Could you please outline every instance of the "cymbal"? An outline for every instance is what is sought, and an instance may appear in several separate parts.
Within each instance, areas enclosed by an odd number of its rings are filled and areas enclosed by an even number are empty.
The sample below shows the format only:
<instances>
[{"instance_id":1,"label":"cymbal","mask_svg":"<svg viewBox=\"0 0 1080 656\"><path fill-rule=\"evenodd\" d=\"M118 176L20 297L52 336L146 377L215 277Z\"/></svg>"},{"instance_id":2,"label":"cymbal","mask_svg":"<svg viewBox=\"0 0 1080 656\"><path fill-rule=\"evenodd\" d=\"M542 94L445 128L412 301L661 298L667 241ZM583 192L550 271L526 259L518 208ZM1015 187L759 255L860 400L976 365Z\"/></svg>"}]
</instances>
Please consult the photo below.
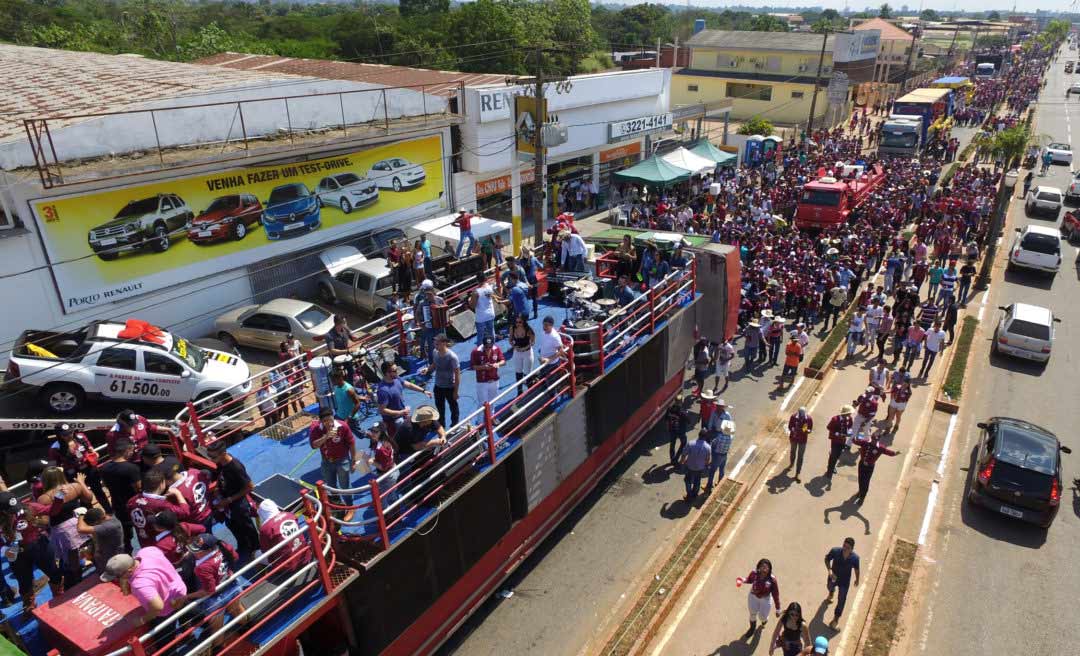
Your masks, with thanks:
<instances>
[{"instance_id":1,"label":"cymbal","mask_svg":"<svg viewBox=\"0 0 1080 656\"><path fill-rule=\"evenodd\" d=\"M614 299L599 299L594 302L598 305L604 308L612 307L616 305L617 301Z\"/></svg>"},{"instance_id":2,"label":"cymbal","mask_svg":"<svg viewBox=\"0 0 1080 656\"><path fill-rule=\"evenodd\" d=\"M581 296L587 299L591 298L599 292L599 286L594 282L590 280L579 280L577 284L576 288Z\"/></svg>"},{"instance_id":3,"label":"cymbal","mask_svg":"<svg viewBox=\"0 0 1080 656\"><path fill-rule=\"evenodd\" d=\"M578 290L581 281L571 280L564 283L563 282L563 286L571 289Z\"/></svg>"}]
</instances>

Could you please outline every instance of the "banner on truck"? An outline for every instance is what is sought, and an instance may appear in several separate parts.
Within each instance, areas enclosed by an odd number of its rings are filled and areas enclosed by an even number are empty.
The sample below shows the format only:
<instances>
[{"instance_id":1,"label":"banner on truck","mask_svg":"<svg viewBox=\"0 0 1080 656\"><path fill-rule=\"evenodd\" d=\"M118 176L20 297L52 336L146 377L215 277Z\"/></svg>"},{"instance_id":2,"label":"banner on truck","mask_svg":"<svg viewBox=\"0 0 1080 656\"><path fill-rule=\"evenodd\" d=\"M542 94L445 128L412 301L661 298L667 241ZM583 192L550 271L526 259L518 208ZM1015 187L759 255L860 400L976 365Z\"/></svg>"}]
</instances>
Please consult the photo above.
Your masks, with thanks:
<instances>
[{"instance_id":1,"label":"banner on truck","mask_svg":"<svg viewBox=\"0 0 1080 656\"><path fill-rule=\"evenodd\" d=\"M424 217L448 208L442 135L434 135L325 158L221 171L127 187L31 201L29 205L43 239L65 313L116 302L225 271L237 269L271 257L299 250L362 230L364 221L392 216L405 220Z\"/></svg>"}]
</instances>

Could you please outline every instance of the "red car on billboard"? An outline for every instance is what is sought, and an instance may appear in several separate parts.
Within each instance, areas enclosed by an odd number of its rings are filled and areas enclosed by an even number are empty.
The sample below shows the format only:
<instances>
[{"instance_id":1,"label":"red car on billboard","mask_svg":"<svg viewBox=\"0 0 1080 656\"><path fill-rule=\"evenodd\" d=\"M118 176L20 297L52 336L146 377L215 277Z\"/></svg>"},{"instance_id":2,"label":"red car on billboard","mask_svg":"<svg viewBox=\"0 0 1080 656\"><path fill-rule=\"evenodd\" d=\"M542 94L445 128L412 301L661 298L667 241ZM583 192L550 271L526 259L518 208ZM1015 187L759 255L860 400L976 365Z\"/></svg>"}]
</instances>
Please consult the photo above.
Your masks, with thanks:
<instances>
[{"instance_id":1,"label":"red car on billboard","mask_svg":"<svg viewBox=\"0 0 1080 656\"><path fill-rule=\"evenodd\" d=\"M197 244L204 244L233 239L238 240L243 239L253 226L258 224L263 210L261 203L253 194L243 193L218 197L212 201L210 205L191 221L187 234L189 240Z\"/></svg>"}]
</instances>

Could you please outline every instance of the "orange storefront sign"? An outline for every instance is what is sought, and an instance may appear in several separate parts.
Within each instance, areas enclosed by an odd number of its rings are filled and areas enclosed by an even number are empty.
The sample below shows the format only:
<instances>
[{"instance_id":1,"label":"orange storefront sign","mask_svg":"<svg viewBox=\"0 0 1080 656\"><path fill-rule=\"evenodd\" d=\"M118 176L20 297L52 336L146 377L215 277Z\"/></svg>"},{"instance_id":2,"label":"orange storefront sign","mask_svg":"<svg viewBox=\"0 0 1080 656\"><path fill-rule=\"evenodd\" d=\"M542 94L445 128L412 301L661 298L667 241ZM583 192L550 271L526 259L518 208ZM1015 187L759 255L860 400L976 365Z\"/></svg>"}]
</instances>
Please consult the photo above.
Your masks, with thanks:
<instances>
[{"instance_id":1,"label":"orange storefront sign","mask_svg":"<svg viewBox=\"0 0 1080 656\"><path fill-rule=\"evenodd\" d=\"M637 141L600 152L600 163L606 163L618 159L639 154L641 151L641 141Z\"/></svg>"},{"instance_id":2,"label":"orange storefront sign","mask_svg":"<svg viewBox=\"0 0 1080 656\"><path fill-rule=\"evenodd\" d=\"M479 199L498 194L504 193L511 190L511 175L507 174L496 178L480 181L475 183L475 197ZM524 185L533 183L535 179L535 170L531 169L523 169L520 174L521 184Z\"/></svg>"}]
</instances>

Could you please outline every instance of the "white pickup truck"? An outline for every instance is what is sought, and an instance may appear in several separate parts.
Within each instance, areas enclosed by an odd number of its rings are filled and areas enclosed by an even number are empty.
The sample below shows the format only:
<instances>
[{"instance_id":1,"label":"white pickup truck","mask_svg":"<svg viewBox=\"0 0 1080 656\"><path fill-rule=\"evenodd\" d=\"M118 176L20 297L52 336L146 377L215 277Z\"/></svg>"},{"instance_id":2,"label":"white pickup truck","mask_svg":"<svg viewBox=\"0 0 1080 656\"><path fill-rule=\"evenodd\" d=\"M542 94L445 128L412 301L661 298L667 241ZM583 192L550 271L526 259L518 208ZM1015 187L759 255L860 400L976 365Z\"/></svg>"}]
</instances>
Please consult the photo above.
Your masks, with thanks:
<instances>
[{"instance_id":1,"label":"white pickup truck","mask_svg":"<svg viewBox=\"0 0 1080 656\"><path fill-rule=\"evenodd\" d=\"M31 390L50 411L57 414L75 414L89 397L128 402L183 403L225 390L236 398L250 392L250 373L248 365L235 355L196 346L183 338L136 321L125 323L96 321L77 331L66 333L31 330L23 331L11 353L3 384L4 390Z\"/></svg>"}]
</instances>

